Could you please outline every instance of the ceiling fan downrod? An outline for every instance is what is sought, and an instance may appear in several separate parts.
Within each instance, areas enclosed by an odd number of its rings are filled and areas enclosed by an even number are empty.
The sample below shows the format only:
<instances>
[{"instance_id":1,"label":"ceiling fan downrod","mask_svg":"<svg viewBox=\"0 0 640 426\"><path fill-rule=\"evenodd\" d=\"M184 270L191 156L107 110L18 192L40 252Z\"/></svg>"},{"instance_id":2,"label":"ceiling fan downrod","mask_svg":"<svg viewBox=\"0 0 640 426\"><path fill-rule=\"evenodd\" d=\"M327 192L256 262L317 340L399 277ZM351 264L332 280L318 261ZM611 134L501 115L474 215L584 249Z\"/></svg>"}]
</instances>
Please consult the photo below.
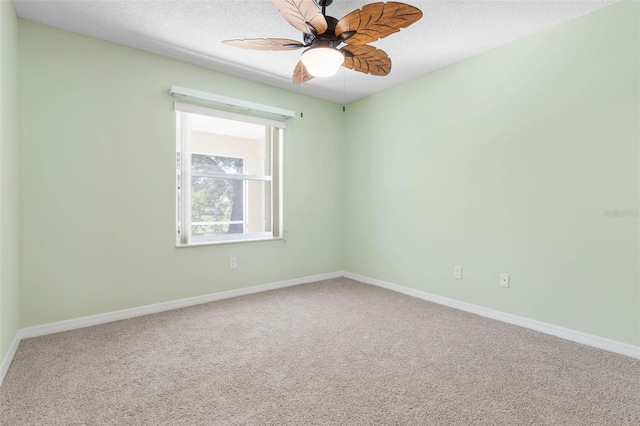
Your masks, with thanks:
<instances>
[{"instance_id":1,"label":"ceiling fan downrod","mask_svg":"<svg viewBox=\"0 0 640 426\"><path fill-rule=\"evenodd\" d=\"M322 14L326 16L326 7L331 5L333 2L333 0L314 0L314 1L322 10Z\"/></svg>"}]
</instances>

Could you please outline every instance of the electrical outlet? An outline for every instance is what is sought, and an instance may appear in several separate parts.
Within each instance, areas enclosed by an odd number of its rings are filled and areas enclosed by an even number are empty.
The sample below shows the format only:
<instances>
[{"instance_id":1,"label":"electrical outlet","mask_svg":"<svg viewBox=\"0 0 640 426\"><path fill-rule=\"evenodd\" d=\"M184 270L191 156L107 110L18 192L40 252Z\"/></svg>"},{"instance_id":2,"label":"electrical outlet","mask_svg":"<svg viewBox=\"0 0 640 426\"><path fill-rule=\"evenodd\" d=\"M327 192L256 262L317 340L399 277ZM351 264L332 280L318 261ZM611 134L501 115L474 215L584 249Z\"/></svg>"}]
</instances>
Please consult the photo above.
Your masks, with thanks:
<instances>
[{"instance_id":1,"label":"electrical outlet","mask_svg":"<svg viewBox=\"0 0 640 426\"><path fill-rule=\"evenodd\" d=\"M462 279L462 267L460 266L454 266L454 275L453 275L455 279Z\"/></svg>"},{"instance_id":2,"label":"electrical outlet","mask_svg":"<svg viewBox=\"0 0 640 426\"><path fill-rule=\"evenodd\" d=\"M230 269L236 269L237 267L237 258L235 257L231 257L230 260Z\"/></svg>"},{"instance_id":3,"label":"electrical outlet","mask_svg":"<svg viewBox=\"0 0 640 426\"><path fill-rule=\"evenodd\" d=\"M509 288L510 286L510 279L509 274L503 273L501 273L500 276L500 286L502 287Z\"/></svg>"}]
</instances>

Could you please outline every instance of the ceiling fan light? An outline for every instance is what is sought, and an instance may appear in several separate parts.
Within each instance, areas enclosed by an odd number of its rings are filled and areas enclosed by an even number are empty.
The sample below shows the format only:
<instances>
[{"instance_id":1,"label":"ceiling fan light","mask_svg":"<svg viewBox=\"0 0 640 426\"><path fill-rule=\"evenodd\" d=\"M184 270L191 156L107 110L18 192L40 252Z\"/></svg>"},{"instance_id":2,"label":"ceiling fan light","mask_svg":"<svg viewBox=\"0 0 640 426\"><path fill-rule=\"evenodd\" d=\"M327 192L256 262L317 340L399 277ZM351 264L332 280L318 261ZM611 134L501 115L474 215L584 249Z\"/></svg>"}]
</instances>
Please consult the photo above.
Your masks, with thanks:
<instances>
[{"instance_id":1,"label":"ceiling fan light","mask_svg":"<svg viewBox=\"0 0 640 426\"><path fill-rule=\"evenodd\" d=\"M328 77L335 74L344 61L344 55L338 50L331 47L315 47L307 50L302 54L301 60L309 73L315 77Z\"/></svg>"}]
</instances>

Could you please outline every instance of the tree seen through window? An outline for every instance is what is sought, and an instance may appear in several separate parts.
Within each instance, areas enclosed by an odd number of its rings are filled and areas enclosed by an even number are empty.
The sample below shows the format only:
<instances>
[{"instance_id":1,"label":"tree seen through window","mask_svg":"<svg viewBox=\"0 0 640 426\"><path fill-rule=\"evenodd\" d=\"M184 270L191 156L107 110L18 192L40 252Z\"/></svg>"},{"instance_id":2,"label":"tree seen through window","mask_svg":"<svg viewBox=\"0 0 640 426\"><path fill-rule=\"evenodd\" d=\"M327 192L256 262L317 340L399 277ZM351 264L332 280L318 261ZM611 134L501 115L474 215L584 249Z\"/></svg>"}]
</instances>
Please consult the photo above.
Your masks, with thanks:
<instances>
[{"instance_id":1,"label":"tree seen through window","mask_svg":"<svg viewBox=\"0 0 640 426\"><path fill-rule=\"evenodd\" d=\"M235 179L192 176L191 189L192 235L206 235L244 233L243 180ZM192 173L203 172L210 172L234 174L242 174L244 170L243 159L239 158L197 154L192 154Z\"/></svg>"}]
</instances>

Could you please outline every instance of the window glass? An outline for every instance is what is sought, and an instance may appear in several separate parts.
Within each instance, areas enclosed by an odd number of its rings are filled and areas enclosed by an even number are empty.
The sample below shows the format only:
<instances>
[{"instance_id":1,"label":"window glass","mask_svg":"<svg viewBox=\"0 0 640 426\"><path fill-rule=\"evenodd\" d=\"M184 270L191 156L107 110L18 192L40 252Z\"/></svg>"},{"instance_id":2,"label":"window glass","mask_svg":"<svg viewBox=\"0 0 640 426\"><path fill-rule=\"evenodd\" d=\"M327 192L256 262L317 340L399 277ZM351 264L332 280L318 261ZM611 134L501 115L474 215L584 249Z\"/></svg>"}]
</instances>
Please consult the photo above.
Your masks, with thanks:
<instances>
[{"instance_id":1,"label":"window glass","mask_svg":"<svg viewBox=\"0 0 640 426\"><path fill-rule=\"evenodd\" d=\"M280 164L282 130L275 127L214 116L216 111L190 106L204 112L182 111L177 106L176 191L176 228L178 245L185 245L238 240L273 238L280 236L281 173Z\"/></svg>"}]
</instances>

